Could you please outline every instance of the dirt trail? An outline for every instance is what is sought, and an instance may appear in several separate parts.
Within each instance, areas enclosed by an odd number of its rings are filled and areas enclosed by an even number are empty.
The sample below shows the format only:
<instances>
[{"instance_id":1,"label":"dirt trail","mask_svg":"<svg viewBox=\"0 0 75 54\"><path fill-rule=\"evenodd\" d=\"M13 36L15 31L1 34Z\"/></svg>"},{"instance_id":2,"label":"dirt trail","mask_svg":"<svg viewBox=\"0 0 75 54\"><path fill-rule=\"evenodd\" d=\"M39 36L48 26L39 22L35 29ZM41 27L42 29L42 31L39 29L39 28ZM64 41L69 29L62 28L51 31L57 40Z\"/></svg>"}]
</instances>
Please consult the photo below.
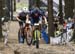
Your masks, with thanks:
<instances>
[{"instance_id":1,"label":"dirt trail","mask_svg":"<svg viewBox=\"0 0 75 54\"><path fill-rule=\"evenodd\" d=\"M19 44L18 41L18 35L17 35L19 27L18 22L13 21L15 22L13 22L12 20L10 24L9 27L10 25L9 30L8 42L8 46L6 48L3 43L4 42L0 42L0 54L74 54L74 50L73 52L71 49L70 50L68 46L64 45L53 45L55 46L48 44L40 44L40 48L38 49L34 48L36 47L32 45L33 46L27 46L26 43L22 44ZM74 44L73 46L75 46Z\"/></svg>"}]
</instances>

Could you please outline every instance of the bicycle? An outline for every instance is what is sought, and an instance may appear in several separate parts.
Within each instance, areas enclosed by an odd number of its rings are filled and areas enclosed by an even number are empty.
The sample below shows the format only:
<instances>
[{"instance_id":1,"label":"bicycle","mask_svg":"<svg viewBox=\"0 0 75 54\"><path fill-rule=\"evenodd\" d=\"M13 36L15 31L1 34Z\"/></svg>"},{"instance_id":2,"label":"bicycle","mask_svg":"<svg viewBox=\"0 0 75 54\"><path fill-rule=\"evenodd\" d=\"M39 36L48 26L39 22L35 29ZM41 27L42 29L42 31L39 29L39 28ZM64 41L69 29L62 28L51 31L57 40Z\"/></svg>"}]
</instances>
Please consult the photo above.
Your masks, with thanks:
<instances>
[{"instance_id":1,"label":"bicycle","mask_svg":"<svg viewBox=\"0 0 75 54\"><path fill-rule=\"evenodd\" d=\"M26 38L26 42L28 46L29 44L29 47L32 43L32 32L30 26L29 25L31 24L26 23L24 30L24 34Z\"/></svg>"},{"instance_id":2,"label":"bicycle","mask_svg":"<svg viewBox=\"0 0 75 54\"><path fill-rule=\"evenodd\" d=\"M36 45L36 48L39 48L39 42L41 35L41 33L39 29L39 24L36 24L34 25L35 29L33 33L34 39L34 40L33 44Z\"/></svg>"}]
</instances>

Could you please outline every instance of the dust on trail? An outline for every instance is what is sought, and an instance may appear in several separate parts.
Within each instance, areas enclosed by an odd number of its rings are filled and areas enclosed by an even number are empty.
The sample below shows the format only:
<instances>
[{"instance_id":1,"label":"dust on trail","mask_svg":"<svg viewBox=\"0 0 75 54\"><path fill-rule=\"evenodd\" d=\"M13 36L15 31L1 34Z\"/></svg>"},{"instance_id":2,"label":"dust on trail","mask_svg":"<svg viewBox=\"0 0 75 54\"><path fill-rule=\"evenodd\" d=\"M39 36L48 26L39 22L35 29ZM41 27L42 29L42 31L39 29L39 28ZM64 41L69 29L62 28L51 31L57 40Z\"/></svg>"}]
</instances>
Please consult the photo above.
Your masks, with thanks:
<instances>
[{"instance_id":1,"label":"dust on trail","mask_svg":"<svg viewBox=\"0 0 75 54\"><path fill-rule=\"evenodd\" d=\"M12 21L11 20L9 27L9 31L8 42L8 46L6 46L2 43L4 42L0 42L0 54L74 54L75 52L70 49L69 48L67 45L56 45L44 44L40 44L40 48L38 49L36 49L36 47L32 45L31 46L27 46L27 44L26 43L22 44L19 44L18 41L18 31L19 27L18 22ZM75 45L73 45L74 46L75 48Z\"/></svg>"},{"instance_id":2,"label":"dust on trail","mask_svg":"<svg viewBox=\"0 0 75 54\"><path fill-rule=\"evenodd\" d=\"M63 45L58 46L60 45L55 45L53 46L49 44L40 44L40 48L38 49L34 48L36 47L32 45L33 46L28 46L25 44L21 44L11 43L13 44L9 43L8 42L8 46L6 48L2 43L1 45L3 46L0 46L0 53L3 54L74 54L75 52L71 50L65 45L61 46Z\"/></svg>"}]
</instances>

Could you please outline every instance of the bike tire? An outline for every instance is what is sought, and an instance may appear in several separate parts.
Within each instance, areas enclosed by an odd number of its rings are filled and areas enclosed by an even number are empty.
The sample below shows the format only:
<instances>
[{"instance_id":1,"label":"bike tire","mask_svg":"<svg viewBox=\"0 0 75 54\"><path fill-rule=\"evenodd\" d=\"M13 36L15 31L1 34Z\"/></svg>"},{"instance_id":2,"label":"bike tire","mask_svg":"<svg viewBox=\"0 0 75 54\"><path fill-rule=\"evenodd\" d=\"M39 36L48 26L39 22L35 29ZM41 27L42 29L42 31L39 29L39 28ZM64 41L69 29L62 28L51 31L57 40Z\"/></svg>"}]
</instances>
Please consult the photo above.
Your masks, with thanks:
<instances>
[{"instance_id":1,"label":"bike tire","mask_svg":"<svg viewBox=\"0 0 75 54\"><path fill-rule=\"evenodd\" d=\"M32 36L31 36L27 34L26 35L26 42L28 46L29 44L29 47L32 43Z\"/></svg>"},{"instance_id":2,"label":"bike tire","mask_svg":"<svg viewBox=\"0 0 75 54\"><path fill-rule=\"evenodd\" d=\"M37 29L35 32L36 32L36 47L38 50L39 46L39 41L37 33Z\"/></svg>"},{"instance_id":3,"label":"bike tire","mask_svg":"<svg viewBox=\"0 0 75 54\"><path fill-rule=\"evenodd\" d=\"M36 47L38 50L39 46L39 41L37 37L36 39Z\"/></svg>"}]
</instances>

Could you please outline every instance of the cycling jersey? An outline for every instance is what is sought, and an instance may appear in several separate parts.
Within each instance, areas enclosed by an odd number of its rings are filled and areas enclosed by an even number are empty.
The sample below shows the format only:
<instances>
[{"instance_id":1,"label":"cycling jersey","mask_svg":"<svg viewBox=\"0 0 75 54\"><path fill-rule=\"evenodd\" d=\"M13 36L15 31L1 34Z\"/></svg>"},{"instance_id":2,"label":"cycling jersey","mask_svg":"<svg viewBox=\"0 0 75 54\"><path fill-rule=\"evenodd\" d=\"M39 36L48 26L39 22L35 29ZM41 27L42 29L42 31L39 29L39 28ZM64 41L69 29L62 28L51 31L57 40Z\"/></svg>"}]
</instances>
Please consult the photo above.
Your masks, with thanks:
<instances>
[{"instance_id":1,"label":"cycling jersey","mask_svg":"<svg viewBox=\"0 0 75 54\"><path fill-rule=\"evenodd\" d=\"M26 13L25 12L21 12L18 17L20 20L25 21L26 19Z\"/></svg>"},{"instance_id":2,"label":"cycling jersey","mask_svg":"<svg viewBox=\"0 0 75 54\"><path fill-rule=\"evenodd\" d=\"M41 14L39 9L35 9L31 11L31 15L30 15L32 19L32 24L37 23L39 23Z\"/></svg>"}]
</instances>

